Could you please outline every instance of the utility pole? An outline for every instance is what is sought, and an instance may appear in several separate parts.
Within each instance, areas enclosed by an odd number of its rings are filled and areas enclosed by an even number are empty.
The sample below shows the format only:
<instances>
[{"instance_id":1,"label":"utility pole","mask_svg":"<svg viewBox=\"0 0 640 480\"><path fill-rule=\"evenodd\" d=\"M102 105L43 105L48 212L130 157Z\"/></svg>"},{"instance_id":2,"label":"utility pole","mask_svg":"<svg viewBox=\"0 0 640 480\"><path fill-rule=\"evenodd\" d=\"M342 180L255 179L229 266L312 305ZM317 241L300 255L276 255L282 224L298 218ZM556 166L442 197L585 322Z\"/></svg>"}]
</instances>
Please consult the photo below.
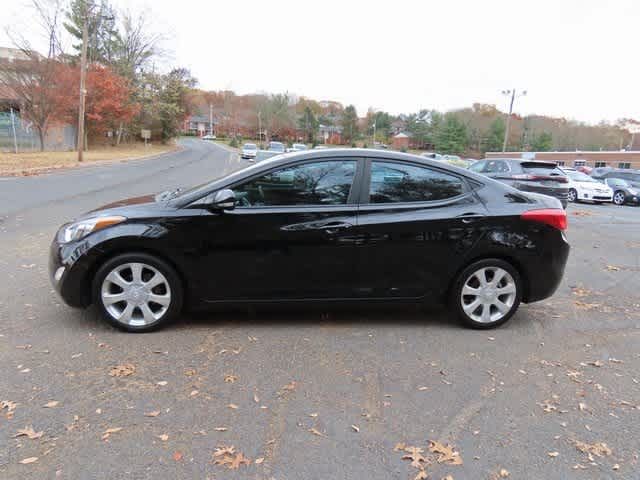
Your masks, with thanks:
<instances>
[{"instance_id":1,"label":"utility pole","mask_svg":"<svg viewBox=\"0 0 640 480\"><path fill-rule=\"evenodd\" d=\"M502 151L505 152L507 147L508 138L509 134L511 117L513 112L513 108L514 102L516 97L525 96L527 92L525 90L519 93L518 94L515 88L512 90L508 90L502 91L503 95L511 96L508 116L507 118L505 131Z\"/></svg>"},{"instance_id":2,"label":"utility pole","mask_svg":"<svg viewBox=\"0 0 640 480\"><path fill-rule=\"evenodd\" d=\"M261 111L258 111L258 136L259 144L263 143L262 142L262 137L261 118Z\"/></svg>"},{"instance_id":3,"label":"utility pole","mask_svg":"<svg viewBox=\"0 0 640 480\"><path fill-rule=\"evenodd\" d=\"M86 87L87 52L88 36L88 24L89 6L85 3L84 10L83 29L82 33L83 39L81 55L80 90L80 96L78 122L78 137L77 142L78 158L78 162L83 162L84 139Z\"/></svg>"},{"instance_id":4,"label":"utility pole","mask_svg":"<svg viewBox=\"0 0 640 480\"><path fill-rule=\"evenodd\" d=\"M374 118L373 129L373 137L372 148L375 148L376 136L376 121Z\"/></svg>"}]
</instances>

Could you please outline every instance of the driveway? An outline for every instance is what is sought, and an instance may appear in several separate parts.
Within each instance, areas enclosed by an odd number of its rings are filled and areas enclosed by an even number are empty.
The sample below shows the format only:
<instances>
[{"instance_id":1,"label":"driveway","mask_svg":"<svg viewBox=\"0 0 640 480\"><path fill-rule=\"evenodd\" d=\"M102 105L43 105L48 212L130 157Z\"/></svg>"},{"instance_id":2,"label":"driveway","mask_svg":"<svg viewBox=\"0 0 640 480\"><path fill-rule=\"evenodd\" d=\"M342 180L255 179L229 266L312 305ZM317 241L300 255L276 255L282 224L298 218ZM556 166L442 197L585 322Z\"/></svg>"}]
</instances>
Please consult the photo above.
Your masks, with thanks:
<instances>
[{"instance_id":1,"label":"driveway","mask_svg":"<svg viewBox=\"0 0 640 480\"><path fill-rule=\"evenodd\" d=\"M436 480L449 475L456 479L525 478L638 479L640 468L640 208L579 205L569 206L571 254L566 276L555 298L526 306L504 327L490 332L464 330L437 309L367 307L354 309L227 311L191 316L156 333L141 335L120 333L99 320L95 310L77 311L64 306L50 288L47 273L47 247L58 225L83 212L119 198L199 183L245 165L236 155L217 145L187 139L182 151L156 159L84 168L39 177L0 179L0 395L0 478L15 479L225 478L234 479L413 479L420 471L406 455ZM225 272L210 272L213 281Z\"/></svg>"}]
</instances>

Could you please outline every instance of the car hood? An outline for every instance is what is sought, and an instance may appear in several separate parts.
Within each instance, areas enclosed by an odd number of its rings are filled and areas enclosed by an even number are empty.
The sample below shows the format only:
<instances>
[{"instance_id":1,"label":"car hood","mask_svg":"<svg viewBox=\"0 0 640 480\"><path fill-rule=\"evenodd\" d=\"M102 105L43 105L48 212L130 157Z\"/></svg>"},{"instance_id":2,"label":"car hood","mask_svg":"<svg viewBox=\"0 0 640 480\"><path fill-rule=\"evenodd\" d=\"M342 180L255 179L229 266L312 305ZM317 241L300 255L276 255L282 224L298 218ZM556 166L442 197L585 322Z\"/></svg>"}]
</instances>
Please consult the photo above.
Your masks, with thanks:
<instances>
[{"instance_id":1,"label":"car hood","mask_svg":"<svg viewBox=\"0 0 640 480\"><path fill-rule=\"evenodd\" d=\"M114 215L120 215L129 218L138 218L159 216L162 212L171 208L168 201L156 201L157 196L153 194L129 198L107 204L86 213L83 217L90 217Z\"/></svg>"}]
</instances>

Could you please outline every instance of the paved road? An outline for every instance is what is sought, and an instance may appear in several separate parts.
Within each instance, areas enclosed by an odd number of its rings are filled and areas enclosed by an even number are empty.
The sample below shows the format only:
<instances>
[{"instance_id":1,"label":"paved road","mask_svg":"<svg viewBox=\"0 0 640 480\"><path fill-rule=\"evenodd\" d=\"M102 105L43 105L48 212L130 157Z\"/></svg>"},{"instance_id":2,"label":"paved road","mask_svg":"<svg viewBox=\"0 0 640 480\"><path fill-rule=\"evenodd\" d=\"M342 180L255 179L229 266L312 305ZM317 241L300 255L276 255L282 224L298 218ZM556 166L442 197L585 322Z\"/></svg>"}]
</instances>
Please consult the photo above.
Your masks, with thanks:
<instances>
[{"instance_id":1,"label":"paved road","mask_svg":"<svg viewBox=\"0 0 640 480\"><path fill-rule=\"evenodd\" d=\"M223 478L238 479L410 479L419 472L393 448L399 442L425 449L424 457L435 459L427 450L429 439L452 444L462 457L463 465L432 464L425 467L431 478L479 479L496 478L503 467L514 478L640 479L640 280L640 208L604 206L570 205L570 240L573 246L566 277L557 295L548 301L523 307L506 327L490 332L467 331L448 321L444 312L386 308L321 311L221 312L185 318L165 330L144 336L119 333L98 319L95 310L77 311L62 305L50 288L46 271L47 247L57 225L79 213L116 199L195 183L242 166L242 162L221 146L186 140L183 151L157 159L61 172L41 177L0 180L0 366L0 400L18 404L0 410L0 478L17 479ZM212 454L219 445L232 446L251 459L265 458L263 462L230 470L214 464ZM606 443L613 453L590 458L576 447L576 442ZM131 363L136 371L130 376L109 376L111 367ZM45 433L38 439L13 436L26 425ZM19 460L37 456L35 463L19 464Z\"/></svg>"}]
</instances>

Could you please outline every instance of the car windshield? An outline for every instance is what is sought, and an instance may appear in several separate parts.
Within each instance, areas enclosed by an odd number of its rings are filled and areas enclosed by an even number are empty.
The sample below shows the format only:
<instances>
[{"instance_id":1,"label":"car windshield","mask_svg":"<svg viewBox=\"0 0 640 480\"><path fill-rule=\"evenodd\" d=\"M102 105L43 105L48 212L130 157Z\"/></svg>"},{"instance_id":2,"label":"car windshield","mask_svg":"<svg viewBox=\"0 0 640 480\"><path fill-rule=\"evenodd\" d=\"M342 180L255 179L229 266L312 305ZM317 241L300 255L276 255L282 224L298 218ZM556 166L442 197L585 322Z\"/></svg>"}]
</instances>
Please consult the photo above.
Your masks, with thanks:
<instances>
[{"instance_id":1,"label":"car windshield","mask_svg":"<svg viewBox=\"0 0 640 480\"><path fill-rule=\"evenodd\" d=\"M578 182L600 183L599 182L591 177L581 172L577 172L571 171L566 173L570 178L572 180Z\"/></svg>"},{"instance_id":2,"label":"car windshield","mask_svg":"<svg viewBox=\"0 0 640 480\"><path fill-rule=\"evenodd\" d=\"M245 144L243 148L249 150L255 150L257 149L257 145L255 144L247 143L249 144Z\"/></svg>"},{"instance_id":3,"label":"car windshield","mask_svg":"<svg viewBox=\"0 0 640 480\"><path fill-rule=\"evenodd\" d=\"M557 176L555 175L562 176L566 174L560 170L555 164L538 162L523 162L521 165L525 173L530 174L538 175Z\"/></svg>"},{"instance_id":4,"label":"car windshield","mask_svg":"<svg viewBox=\"0 0 640 480\"><path fill-rule=\"evenodd\" d=\"M272 149L276 150L277 149L283 149L284 147L283 143L273 142L269 144L269 148Z\"/></svg>"}]
</instances>

